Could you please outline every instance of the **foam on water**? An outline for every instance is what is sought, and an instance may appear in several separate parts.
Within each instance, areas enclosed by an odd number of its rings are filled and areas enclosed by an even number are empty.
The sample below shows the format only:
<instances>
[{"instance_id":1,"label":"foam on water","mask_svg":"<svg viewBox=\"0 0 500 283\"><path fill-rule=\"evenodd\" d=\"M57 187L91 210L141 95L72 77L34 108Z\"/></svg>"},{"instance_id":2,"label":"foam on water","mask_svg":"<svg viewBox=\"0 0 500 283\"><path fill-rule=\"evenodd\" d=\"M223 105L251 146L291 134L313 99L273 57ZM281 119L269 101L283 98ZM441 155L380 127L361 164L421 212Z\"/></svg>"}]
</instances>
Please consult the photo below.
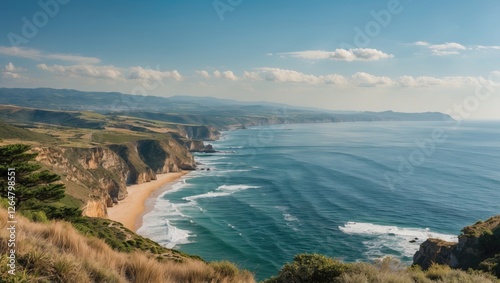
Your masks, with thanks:
<instances>
[{"instance_id":1,"label":"foam on water","mask_svg":"<svg viewBox=\"0 0 500 283\"><path fill-rule=\"evenodd\" d=\"M221 185L214 191L210 191L206 193L182 198L184 200L192 202L198 199L209 198L222 197L231 195L236 192L253 188L259 188L258 186L242 185Z\"/></svg>"},{"instance_id":2,"label":"foam on water","mask_svg":"<svg viewBox=\"0 0 500 283\"><path fill-rule=\"evenodd\" d=\"M210 192L203 194L196 195L187 197L184 197L183 200L192 201L199 199L206 198L212 198L226 196L231 195L231 193L227 192L214 192L210 191Z\"/></svg>"},{"instance_id":3,"label":"foam on water","mask_svg":"<svg viewBox=\"0 0 500 283\"><path fill-rule=\"evenodd\" d=\"M171 194L190 185L185 182L186 178L181 178L180 180L172 185L171 189L161 194L156 200L153 210L145 215L144 214L142 226L137 231L138 234L153 239L162 245L168 248L173 248L179 245L190 243L189 237L194 236L190 231L181 229L173 225L172 222L190 219L190 217L181 212L182 207L190 206L194 203L177 204L173 203L163 197L167 194Z\"/></svg>"},{"instance_id":4,"label":"foam on water","mask_svg":"<svg viewBox=\"0 0 500 283\"><path fill-rule=\"evenodd\" d=\"M297 222L299 221L297 217L294 216L287 211L289 211L289 207L285 206L275 206L282 214L284 220L288 222Z\"/></svg>"},{"instance_id":5,"label":"foam on water","mask_svg":"<svg viewBox=\"0 0 500 283\"><path fill-rule=\"evenodd\" d=\"M373 259L380 258L387 254L387 251L392 251L403 257L412 258L414 254L419 248L420 244L429 238L436 238L451 242L457 242L458 240L457 236L433 232L428 228L405 228L394 226L384 225L380 225L369 223L348 222L343 226L337 227L343 232L347 234L364 236L368 238L368 239L362 242L367 249L365 254L368 258Z\"/></svg>"},{"instance_id":6,"label":"foam on water","mask_svg":"<svg viewBox=\"0 0 500 283\"><path fill-rule=\"evenodd\" d=\"M230 191L238 191L255 188L259 188L258 186L244 185L221 185L215 190Z\"/></svg>"}]
</instances>

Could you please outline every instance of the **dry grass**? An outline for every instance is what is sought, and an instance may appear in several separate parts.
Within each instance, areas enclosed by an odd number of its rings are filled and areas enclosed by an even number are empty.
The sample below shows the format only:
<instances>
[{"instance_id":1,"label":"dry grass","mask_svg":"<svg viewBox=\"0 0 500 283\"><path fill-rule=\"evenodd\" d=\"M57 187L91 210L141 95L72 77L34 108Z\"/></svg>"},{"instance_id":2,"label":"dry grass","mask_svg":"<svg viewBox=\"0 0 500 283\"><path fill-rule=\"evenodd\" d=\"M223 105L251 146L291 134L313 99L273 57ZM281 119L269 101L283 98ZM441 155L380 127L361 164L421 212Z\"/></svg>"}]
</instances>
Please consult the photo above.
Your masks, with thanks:
<instances>
[{"instance_id":1,"label":"dry grass","mask_svg":"<svg viewBox=\"0 0 500 283\"><path fill-rule=\"evenodd\" d=\"M222 282L242 282L255 282L251 273L240 270L228 262L214 263L207 263L197 260L186 260L182 262L167 261L161 262L140 252L130 253L121 253L113 250L101 240L96 238L86 237L78 233L69 223L61 222L53 222L46 224L30 222L18 215L16 231L16 253L18 265L15 277L7 275L7 238L10 232L6 229L7 213L3 207L0 211L0 265L0 282L107 282L141 282Z\"/></svg>"},{"instance_id":2,"label":"dry grass","mask_svg":"<svg viewBox=\"0 0 500 283\"><path fill-rule=\"evenodd\" d=\"M418 267L407 267L392 258L387 257L373 264L363 263L343 263L339 261L319 255L300 255L295 258L293 263L285 265L277 276L267 279L262 283L301 283L305 282L328 283L499 283L500 280L494 277L493 275L478 271L464 271L450 268L449 266L439 265L432 265L428 270L424 271ZM329 272L327 277L320 275L332 267L340 272ZM300 258L307 258L309 260L300 262Z\"/></svg>"},{"instance_id":3,"label":"dry grass","mask_svg":"<svg viewBox=\"0 0 500 283\"><path fill-rule=\"evenodd\" d=\"M434 264L426 272L417 267L396 269L364 263L356 263L350 265L347 272L343 273L335 282L338 283L498 283L500 281L492 275L475 271L466 272L461 270L452 269L448 266Z\"/></svg>"}]
</instances>

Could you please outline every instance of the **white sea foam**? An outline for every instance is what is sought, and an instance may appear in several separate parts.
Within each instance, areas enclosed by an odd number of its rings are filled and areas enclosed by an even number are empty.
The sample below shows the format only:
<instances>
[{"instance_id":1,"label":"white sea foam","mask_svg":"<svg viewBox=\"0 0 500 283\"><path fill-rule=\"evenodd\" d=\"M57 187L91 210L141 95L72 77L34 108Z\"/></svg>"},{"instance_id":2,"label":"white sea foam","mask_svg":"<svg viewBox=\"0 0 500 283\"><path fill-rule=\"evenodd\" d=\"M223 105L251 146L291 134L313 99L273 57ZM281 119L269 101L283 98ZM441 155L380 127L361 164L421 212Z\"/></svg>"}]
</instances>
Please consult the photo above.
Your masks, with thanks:
<instances>
[{"instance_id":1,"label":"white sea foam","mask_svg":"<svg viewBox=\"0 0 500 283\"><path fill-rule=\"evenodd\" d=\"M213 198L217 197L226 196L230 195L232 193L226 192L214 192L210 191L210 192L203 194L196 195L187 197L185 197L182 199L189 201L193 201L198 199L207 198Z\"/></svg>"},{"instance_id":2,"label":"white sea foam","mask_svg":"<svg viewBox=\"0 0 500 283\"><path fill-rule=\"evenodd\" d=\"M164 218L173 218L172 215L169 215L162 217L158 215L150 215L150 217L144 218L143 225L138 229L137 233L141 235L149 238L155 241L168 248L173 248L179 245L186 244L190 242L188 237L194 236L190 231L181 229L173 225L170 221Z\"/></svg>"},{"instance_id":3,"label":"white sea foam","mask_svg":"<svg viewBox=\"0 0 500 283\"><path fill-rule=\"evenodd\" d=\"M231 195L236 192L248 189L255 188L259 188L258 186L242 185L221 185L214 191L210 191L206 193L192 196L185 197L182 199L188 201L192 202L198 199L209 198L222 197Z\"/></svg>"},{"instance_id":4,"label":"white sea foam","mask_svg":"<svg viewBox=\"0 0 500 283\"><path fill-rule=\"evenodd\" d=\"M139 234L149 237L164 246L168 248L173 248L179 245L186 244L190 242L188 237L192 236L190 231L181 229L171 224L169 220L165 220L164 223L159 224L153 227L149 226L142 226L138 231Z\"/></svg>"},{"instance_id":5,"label":"white sea foam","mask_svg":"<svg viewBox=\"0 0 500 283\"><path fill-rule=\"evenodd\" d=\"M226 156L224 156L221 154L217 155L205 156L202 155L196 156L199 157L200 161L205 162L210 161L214 161L229 158Z\"/></svg>"},{"instance_id":6,"label":"white sea foam","mask_svg":"<svg viewBox=\"0 0 500 283\"><path fill-rule=\"evenodd\" d=\"M299 219L288 212L289 208L290 207L284 206L275 206L282 214L284 220L288 222L298 222L299 220Z\"/></svg>"},{"instance_id":7,"label":"white sea foam","mask_svg":"<svg viewBox=\"0 0 500 283\"><path fill-rule=\"evenodd\" d=\"M255 188L259 188L259 186L243 185L221 185L215 190L230 191L238 191Z\"/></svg>"},{"instance_id":8,"label":"white sea foam","mask_svg":"<svg viewBox=\"0 0 500 283\"><path fill-rule=\"evenodd\" d=\"M366 236L368 239L362 242L368 250L365 253L367 257L373 259L382 257L386 255L383 250L391 250L396 252L405 257L411 258L415 252L419 249L419 245L429 238L436 238L452 242L457 242L458 240L457 236L433 232L428 228L403 228L395 226L379 225L370 223L348 222L343 226L337 227L343 232L347 234Z\"/></svg>"},{"instance_id":9,"label":"white sea foam","mask_svg":"<svg viewBox=\"0 0 500 283\"><path fill-rule=\"evenodd\" d=\"M244 169L228 169L230 170L226 170L218 171L218 173L225 173L240 172L249 172L252 170Z\"/></svg>"},{"instance_id":10,"label":"white sea foam","mask_svg":"<svg viewBox=\"0 0 500 283\"><path fill-rule=\"evenodd\" d=\"M184 181L190 178L183 177L179 181L172 185L172 189L163 193L157 198L152 211L144 215L142 226L138 229L137 233L153 240L168 248L172 248L180 245L190 243L189 238L194 236L191 231L178 228L172 223L189 219L190 217L182 213L182 207L195 206L197 203L181 203L179 204L170 202L169 200L164 198L165 195L175 192L190 185Z\"/></svg>"},{"instance_id":11,"label":"white sea foam","mask_svg":"<svg viewBox=\"0 0 500 283\"><path fill-rule=\"evenodd\" d=\"M283 213L284 220L290 222L295 221L299 221L297 220L299 219L294 216L288 213Z\"/></svg>"}]
</instances>

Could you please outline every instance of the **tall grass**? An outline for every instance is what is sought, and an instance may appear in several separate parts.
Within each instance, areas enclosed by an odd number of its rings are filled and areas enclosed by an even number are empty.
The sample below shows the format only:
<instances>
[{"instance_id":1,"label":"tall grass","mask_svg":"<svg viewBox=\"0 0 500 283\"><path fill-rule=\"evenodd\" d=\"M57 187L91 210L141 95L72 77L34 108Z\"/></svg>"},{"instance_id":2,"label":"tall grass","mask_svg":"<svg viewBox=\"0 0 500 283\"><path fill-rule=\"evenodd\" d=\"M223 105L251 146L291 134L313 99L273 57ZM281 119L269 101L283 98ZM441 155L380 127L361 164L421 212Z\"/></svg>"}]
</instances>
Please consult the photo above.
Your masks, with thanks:
<instances>
[{"instance_id":1,"label":"tall grass","mask_svg":"<svg viewBox=\"0 0 500 283\"><path fill-rule=\"evenodd\" d=\"M167 259L160 262L148 254L142 252L124 253L113 250L102 240L92 237L83 236L68 223L64 222L34 223L18 215L16 231L16 253L18 265L15 276L8 275L7 258L8 251L7 240L9 236L7 227L7 211L1 207L0 212L0 282L76 282L81 283L92 282L115 283L130 282L144 283L181 282L218 282L223 283L236 282L240 283L255 282L252 274L247 271L243 271L228 262L214 263L206 263L202 261L193 259L187 259L182 262Z\"/></svg>"},{"instance_id":2,"label":"tall grass","mask_svg":"<svg viewBox=\"0 0 500 283\"><path fill-rule=\"evenodd\" d=\"M387 257L380 261L373 264L363 263L345 263L320 255L313 254L311 255L300 255L296 256L293 262L285 265L281 270L278 275L264 281L263 283L301 283L305 282L328 283L500 283L500 280L489 274L479 271L464 271L450 268L449 266L435 264L425 271L418 267L406 267L395 260ZM329 270L327 277L320 276Z\"/></svg>"}]
</instances>

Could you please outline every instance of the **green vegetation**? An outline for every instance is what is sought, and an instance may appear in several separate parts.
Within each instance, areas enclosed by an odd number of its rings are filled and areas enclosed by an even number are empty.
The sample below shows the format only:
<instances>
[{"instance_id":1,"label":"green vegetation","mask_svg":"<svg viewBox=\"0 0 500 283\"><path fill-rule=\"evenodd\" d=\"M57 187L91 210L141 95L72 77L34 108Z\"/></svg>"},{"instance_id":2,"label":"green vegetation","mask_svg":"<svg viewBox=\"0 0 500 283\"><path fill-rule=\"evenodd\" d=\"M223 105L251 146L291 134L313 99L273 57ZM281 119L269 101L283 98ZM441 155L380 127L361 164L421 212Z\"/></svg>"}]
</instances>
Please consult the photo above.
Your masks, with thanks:
<instances>
[{"instance_id":1,"label":"green vegetation","mask_svg":"<svg viewBox=\"0 0 500 283\"><path fill-rule=\"evenodd\" d=\"M0 122L0 139L11 139L21 141L33 141L46 143L50 143L56 140L50 136L25 129L17 127L12 126L2 122Z\"/></svg>"},{"instance_id":2,"label":"green vegetation","mask_svg":"<svg viewBox=\"0 0 500 283\"><path fill-rule=\"evenodd\" d=\"M322 255L314 254L302 254L295 256L294 261L285 265L279 272L278 276L272 278L265 281L265 283L290 283L313 282L329 282L334 278L338 277L347 270L347 265Z\"/></svg>"},{"instance_id":3,"label":"green vegetation","mask_svg":"<svg viewBox=\"0 0 500 283\"><path fill-rule=\"evenodd\" d=\"M66 207L59 207L52 205L63 199L65 188L63 184L59 183L60 177L46 170L40 170L41 165L33 162L37 154L35 153L28 153L30 146L21 144L14 144L0 147L0 192L1 196L6 197L10 203L27 216L31 216L35 219L43 221L47 219L62 219L80 214L77 209Z\"/></svg>"},{"instance_id":4,"label":"green vegetation","mask_svg":"<svg viewBox=\"0 0 500 283\"><path fill-rule=\"evenodd\" d=\"M125 253L111 249L103 240L90 236L85 236L73 228L71 224L63 221L54 221L47 223L36 223L17 215L16 252L17 265L13 276L9 274L7 241L9 234L7 228L7 210L0 207L0 282L61 283L74 282L83 283L100 282L105 283L120 282L146 282L171 283L176 282L249 283L254 282L253 276L250 272L239 269L227 262L215 263L207 263L196 258L187 257L180 253L158 255L139 251Z\"/></svg>"},{"instance_id":5,"label":"green vegetation","mask_svg":"<svg viewBox=\"0 0 500 283\"><path fill-rule=\"evenodd\" d=\"M484 234L493 234L492 230L490 229L500 229L500 217L494 217L487 220L488 221L483 221L479 220L473 225L465 227L462 230L462 235L466 237L479 237ZM500 231L497 232L500 233Z\"/></svg>"},{"instance_id":6,"label":"green vegetation","mask_svg":"<svg viewBox=\"0 0 500 283\"><path fill-rule=\"evenodd\" d=\"M464 271L453 269L445 265L432 265L426 272L417 266L411 267L406 267L402 266L396 261L390 258L386 258L374 264L360 263L344 263L340 261L317 254L302 254L296 256L293 262L287 264L279 271L278 275L262 282L263 283L374 283L455 283L499 283L500 281L490 274L472 270Z\"/></svg>"},{"instance_id":7,"label":"green vegetation","mask_svg":"<svg viewBox=\"0 0 500 283\"><path fill-rule=\"evenodd\" d=\"M87 217L82 217L72 221L72 225L85 236L96 237L105 241L109 246L115 250L128 253L133 252L138 250L169 258L175 258L180 261L185 258L201 259L198 257L192 257L183 253L165 248L153 241L136 234L125 227L120 223L107 219Z\"/></svg>"}]
</instances>

